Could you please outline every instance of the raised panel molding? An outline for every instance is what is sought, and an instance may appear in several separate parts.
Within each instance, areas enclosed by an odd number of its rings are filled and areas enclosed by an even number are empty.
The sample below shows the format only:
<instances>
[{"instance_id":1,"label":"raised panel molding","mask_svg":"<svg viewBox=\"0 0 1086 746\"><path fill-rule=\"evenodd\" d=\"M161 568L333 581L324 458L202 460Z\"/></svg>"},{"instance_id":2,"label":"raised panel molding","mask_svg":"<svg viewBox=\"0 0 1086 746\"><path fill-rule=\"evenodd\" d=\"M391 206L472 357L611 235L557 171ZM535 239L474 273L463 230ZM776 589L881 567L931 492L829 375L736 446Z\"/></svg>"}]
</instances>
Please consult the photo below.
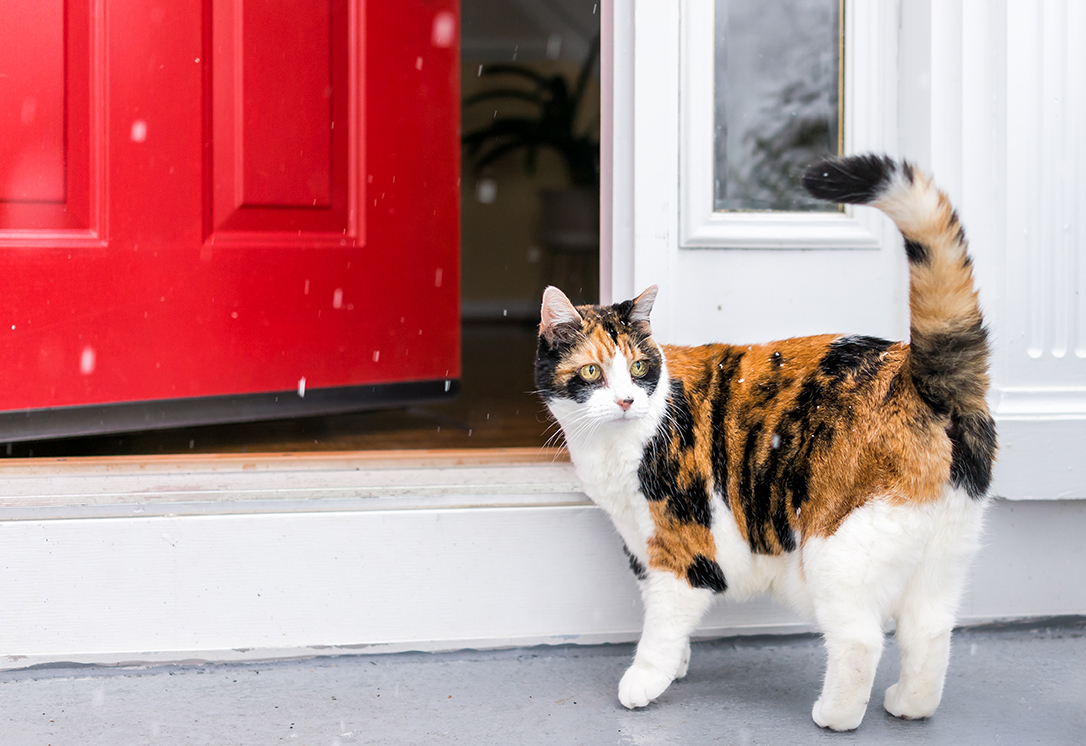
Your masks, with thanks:
<instances>
[{"instance_id":1,"label":"raised panel molding","mask_svg":"<svg viewBox=\"0 0 1086 746\"><path fill-rule=\"evenodd\" d=\"M331 207L331 164L334 129L332 93L343 94L334 90L332 4L326 2L295 2L292 7L281 7L277 4L247 2L240 28L241 44L236 46L233 66L241 84L241 95L235 97L236 117L240 118L241 206L303 207ZM261 71L261 75L245 75L246 68Z\"/></svg>"},{"instance_id":2,"label":"raised panel molding","mask_svg":"<svg viewBox=\"0 0 1086 746\"><path fill-rule=\"evenodd\" d=\"M0 83L0 105L5 110L0 118L0 163L6 164L0 182L0 200L7 202L35 202L58 203L65 201L65 60L64 3L60 0L51 0L33 5L17 3L10 8L0 33L0 70L4 71Z\"/></svg>"},{"instance_id":3,"label":"raised panel molding","mask_svg":"<svg viewBox=\"0 0 1086 746\"><path fill-rule=\"evenodd\" d=\"M103 43L104 0L45 0L6 8L0 30L0 132L0 246L81 247L102 245L104 230L102 189L105 142L103 137L105 58Z\"/></svg>"},{"instance_id":4,"label":"raised panel molding","mask_svg":"<svg viewBox=\"0 0 1086 746\"><path fill-rule=\"evenodd\" d=\"M992 492L1013 499L1086 498L1086 473L1079 462L1086 442L1086 174L1086 53L1080 41L1086 36L1086 5L1076 0L1008 0L1004 3L984 4L953 0L932 5L932 26L942 29L946 38L933 36L932 70L947 69L943 57L960 58L963 73L955 91L948 85L932 93L931 165L960 207L972 240L982 299L989 320L993 350L993 388L990 402L998 425L1000 444Z\"/></svg>"},{"instance_id":5,"label":"raised panel molding","mask_svg":"<svg viewBox=\"0 0 1086 746\"><path fill-rule=\"evenodd\" d=\"M360 233L361 212L358 208L362 99L358 90L361 39L358 0L295 1L293 9L239 0L212 0L207 38L210 74L205 77L208 151L207 243L353 245ZM248 67L260 70L261 75L245 76Z\"/></svg>"},{"instance_id":6,"label":"raised panel molding","mask_svg":"<svg viewBox=\"0 0 1086 746\"><path fill-rule=\"evenodd\" d=\"M1033 390L1041 403L1051 389L1066 399L1073 390L1086 402L1086 181L1086 51L1081 42L1086 36L1086 5L1076 0L1048 0L1044 2L1012 2L1008 4L1007 43L1007 133L1006 297L1003 323L1006 360L1003 386L1010 390ZM1036 411L1046 411L1043 402Z\"/></svg>"}]
</instances>

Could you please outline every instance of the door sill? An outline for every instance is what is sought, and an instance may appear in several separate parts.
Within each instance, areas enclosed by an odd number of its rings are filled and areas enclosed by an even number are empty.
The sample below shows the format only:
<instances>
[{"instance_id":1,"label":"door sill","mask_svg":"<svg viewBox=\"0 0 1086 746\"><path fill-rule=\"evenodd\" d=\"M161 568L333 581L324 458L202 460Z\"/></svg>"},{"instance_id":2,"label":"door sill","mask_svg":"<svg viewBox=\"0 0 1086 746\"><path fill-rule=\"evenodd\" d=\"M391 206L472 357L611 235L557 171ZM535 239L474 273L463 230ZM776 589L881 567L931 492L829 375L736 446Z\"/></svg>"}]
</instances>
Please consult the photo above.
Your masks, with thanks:
<instances>
[{"instance_id":1,"label":"door sill","mask_svg":"<svg viewBox=\"0 0 1086 746\"><path fill-rule=\"evenodd\" d=\"M509 448L499 449L364 451L354 452L168 455L28 459L0 464L0 520L29 520L269 513L519 507L550 505L588 505L566 453L557 449Z\"/></svg>"}]
</instances>

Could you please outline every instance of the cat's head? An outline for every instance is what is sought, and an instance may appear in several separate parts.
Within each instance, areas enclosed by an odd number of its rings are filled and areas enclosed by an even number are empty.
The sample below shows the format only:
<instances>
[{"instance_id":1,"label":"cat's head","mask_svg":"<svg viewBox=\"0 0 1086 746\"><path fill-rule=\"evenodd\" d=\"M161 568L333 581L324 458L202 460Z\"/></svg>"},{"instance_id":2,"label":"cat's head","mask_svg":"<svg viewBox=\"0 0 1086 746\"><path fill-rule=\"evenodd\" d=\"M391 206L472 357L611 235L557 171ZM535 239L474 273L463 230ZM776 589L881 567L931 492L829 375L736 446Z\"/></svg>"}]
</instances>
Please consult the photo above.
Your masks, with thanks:
<instances>
[{"instance_id":1,"label":"cat's head","mask_svg":"<svg viewBox=\"0 0 1086 746\"><path fill-rule=\"evenodd\" d=\"M651 337L649 317L658 287L652 286L635 299L607 306L576 306L557 288L549 287L544 291L535 372L537 389L552 410L576 408L578 413L595 421L619 421L640 419L650 411L650 398L659 384L663 362L659 349Z\"/></svg>"}]
</instances>

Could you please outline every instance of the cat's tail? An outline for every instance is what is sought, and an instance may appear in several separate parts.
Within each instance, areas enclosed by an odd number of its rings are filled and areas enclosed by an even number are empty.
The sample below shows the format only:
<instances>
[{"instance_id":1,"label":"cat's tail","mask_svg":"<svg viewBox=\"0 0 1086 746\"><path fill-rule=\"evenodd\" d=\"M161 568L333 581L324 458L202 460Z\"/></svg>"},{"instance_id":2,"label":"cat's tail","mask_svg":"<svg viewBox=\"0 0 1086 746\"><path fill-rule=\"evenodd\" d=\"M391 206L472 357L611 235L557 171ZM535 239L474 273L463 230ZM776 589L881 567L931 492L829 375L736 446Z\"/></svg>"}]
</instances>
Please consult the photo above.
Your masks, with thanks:
<instances>
[{"instance_id":1,"label":"cat's tail","mask_svg":"<svg viewBox=\"0 0 1086 746\"><path fill-rule=\"evenodd\" d=\"M810 167L803 176L804 187L815 197L838 203L869 204L882 210L895 222L904 237L910 272L910 373L918 393L937 415L950 417L949 433L953 443L952 482L977 499L987 492L996 445L995 429L984 398L988 388L988 340L974 285L966 237L948 197L933 184L932 180L908 163L869 154L828 160Z\"/></svg>"}]
</instances>

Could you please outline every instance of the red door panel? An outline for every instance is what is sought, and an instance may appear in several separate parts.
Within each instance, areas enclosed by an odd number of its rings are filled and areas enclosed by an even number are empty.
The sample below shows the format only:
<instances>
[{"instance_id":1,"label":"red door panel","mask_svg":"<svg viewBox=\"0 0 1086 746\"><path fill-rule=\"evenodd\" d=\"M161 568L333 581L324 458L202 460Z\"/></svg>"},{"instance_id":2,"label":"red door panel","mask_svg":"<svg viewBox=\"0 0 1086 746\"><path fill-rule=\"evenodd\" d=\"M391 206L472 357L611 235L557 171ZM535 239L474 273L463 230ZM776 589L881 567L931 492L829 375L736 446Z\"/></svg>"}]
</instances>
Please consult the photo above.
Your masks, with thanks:
<instances>
[{"instance_id":1,"label":"red door panel","mask_svg":"<svg viewBox=\"0 0 1086 746\"><path fill-rule=\"evenodd\" d=\"M253 240L252 233L269 230L313 234L304 241L322 240L339 246L341 239L355 237L351 224L356 219L349 205L358 203L355 189L361 164L357 138L359 77L357 67L359 36L352 33L347 0L239 3L219 0L213 4L214 21L211 29L210 132L212 151L212 242Z\"/></svg>"},{"instance_id":2,"label":"red door panel","mask_svg":"<svg viewBox=\"0 0 1086 746\"><path fill-rule=\"evenodd\" d=\"M0 151L0 377L0 439L335 410L455 393L459 370L457 5L453 0L401 0L391 3L350 0L212 0L199 7L145 0L19 1L1 33L24 42L0 46L1 131L19 146ZM29 125L22 115L30 96L43 102ZM16 58L29 47L36 51L31 63ZM58 38L64 50L62 66L55 62Z\"/></svg>"},{"instance_id":3,"label":"red door panel","mask_svg":"<svg viewBox=\"0 0 1086 746\"><path fill-rule=\"evenodd\" d=\"M94 28L87 0L19 0L4 5L4 22L0 24L0 221L2 232L30 246L49 241L55 231L63 231L69 240L97 243L94 202L98 163L94 159L97 133L93 99L96 64L90 44Z\"/></svg>"}]
</instances>

